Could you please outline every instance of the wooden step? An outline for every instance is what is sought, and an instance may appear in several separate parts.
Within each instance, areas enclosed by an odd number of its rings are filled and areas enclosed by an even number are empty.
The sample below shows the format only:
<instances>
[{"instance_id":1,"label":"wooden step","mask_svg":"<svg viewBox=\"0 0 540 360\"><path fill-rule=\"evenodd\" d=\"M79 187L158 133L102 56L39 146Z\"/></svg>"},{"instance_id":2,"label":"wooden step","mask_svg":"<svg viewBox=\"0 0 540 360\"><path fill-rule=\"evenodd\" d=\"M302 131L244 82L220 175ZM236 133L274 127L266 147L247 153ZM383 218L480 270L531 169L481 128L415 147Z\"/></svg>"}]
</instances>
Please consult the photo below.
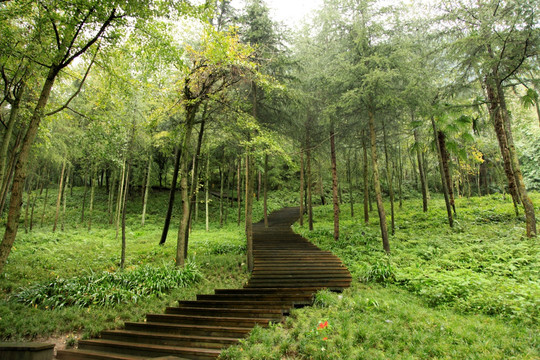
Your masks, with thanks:
<instances>
[{"instance_id":1,"label":"wooden step","mask_svg":"<svg viewBox=\"0 0 540 360\"><path fill-rule=\"evenodd\" d=\"M312 295L302 293L298 294L294 293L288 294L217 294L201 295L197 295L197 300L219 300L254 301L291 301L296 304L297 303L310 303L312 300ZM290 287L289 285L284 287ZM273 285L276 286L276 283Z\"/></svg>"},{"instance_id":2,"label":"wooden step","mask_svg":"<svg viewBox=\"0 0 540 360\"><path fill-rule=\"evenodd\" d=\"M145 360L149 358L146 356L142 356L126 355L118 354L107 352L96 351L77 349L69 349L65 350L57 350L56 360ZM180 360L184 360L181 357Z\"/></svg>"},{"instance_id":3,"label":"wooden step","mask_svg":"<svg viewBox=\"0 0 540 360\"><path fill-rule=\"evenodd\" d=\"M270 318L259 318L237 317L200 316L190 315L160 314L147 314L146 316L147 322L162 323L184 324L189 325L201 325L224 326L253 327L257 324L261 326L267 326L274 319Z\"/></svg>"},{"instance_id":4,"label":"wooden step","mask_svg":"<svg viewBox=\"0 0 540 360\"><path fill-rule=\"evenodd\" d=\"M131 331L155 332L183 335L222 337L228 337L232 338L239 337L243 337L251 331L252 327L226 326L201 325L183 324L163 323L141 322L125 322L125 329Z\"/></svg>"},{"instance_id":5,"label":"wooden step","mask_svg":"<svg viewBox=\"0 0 540 360\"><path fill-rule=\"evenodd\" d=\"M216 317L222 316L231 317L239 317L262 318L269 318L275 321L281 321L283 316L283 311L276 309L266 309L262 308L246 309L224 308L194 307L166 307L165 314L190 315L214 316Z\"/></svg>"},{"instance_id":6,"label":"wooden step","mask_svg":"<svg viewBox=\"0 0 540 360\"><path fill-rule=\"evenodd\" d=\"M304 293L313 293L320 290L320 287L306 287L292 288L270 287L272 288L267 288L249 289L245 288L237 289L216 289L214 292L217 294L226 294L247 293L265 293L269 294L282 293L300 292Z\"/></svg>"},{"instance_id":7,"label":"wooden step","mask_svg":"<svg viewBox=\"0 0 540 360\"><path fill-rule=\"evenodd\" d=\"M210 360L217 358L220 353L220 349L211 349L199 348L181 347L162 345L144 344L120 341L98 339L96 340L79 340L79 349L86 350L108 352L130 355L153 357L170 356L168 355L183 357L191 359Z\"/></svg>"},{"instance_id":8,"label":"wooden step","mask_svg":"<svg viewBox=\"0 0 540 360\"><path fill-rule=\"evenodd\" d=\"M185 347L196 347L213 348L218 349L238 343L238 338L225 337L207 336L179 335L151 332L120 330L109 330L101 333L101 338L107 340L124 341L151 344Z\"/></svg>"},{"instance_id":9,"label":"wooden step","mask_svg":"<svg viewBox=\"0 0 540 360\"><path fill-rule=\"evenodd\" d=\"M294 301L238 301L208 300L199 300L197 301L179 301L179 307L194 307L207 306L215 308L227 308L248 309L255 309L263 307L269 309L278 309L285 310L294 307Z\"/></svg>"}]
</instances>

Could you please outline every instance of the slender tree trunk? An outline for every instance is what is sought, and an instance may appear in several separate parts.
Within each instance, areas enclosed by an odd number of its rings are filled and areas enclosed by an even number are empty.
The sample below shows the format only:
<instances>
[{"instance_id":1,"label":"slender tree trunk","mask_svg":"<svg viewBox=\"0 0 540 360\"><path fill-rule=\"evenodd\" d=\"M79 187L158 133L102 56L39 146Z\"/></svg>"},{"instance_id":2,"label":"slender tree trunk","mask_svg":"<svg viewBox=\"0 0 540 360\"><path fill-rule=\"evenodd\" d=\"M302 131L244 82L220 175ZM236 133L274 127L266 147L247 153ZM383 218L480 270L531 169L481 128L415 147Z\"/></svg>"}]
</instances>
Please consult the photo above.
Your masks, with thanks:
<instances>
[{"instance_id":1,"label":"slender tree trunk","mask_svg":"<svg viewBox=\"0 0 540 360\"><path fill-rule=\"evenodd\" d=\"M398 175L398 181L399 201L399 207L401 210L403 203L403 195L402 191L403 177L403 165L401 149L401 145L398 141L398 160L397 164L399 177Z\"/></svg>"},{"instance_id":2,"label":"slender tree trunk","mask_svg":"<svg viewBox=\"0 0 540 360\"><path fill-rule=\"evenodd\" d=\"M48 192L49 190L48 185L45 190L45 195L43 203L42 214L40 222L40 227L43 227L44 220L47 208L48 198Z\"/></svg>"},{"instance_id":3,"label":"slender tree trunk","mask_svg":"<svg viewBox=\"0 0 540 360\"><path fill-rule=\"evenodd\" d=\"M81 214L81 224L84 224L85 220L85 211L87 195L88 188L87 183L87 176L86 173L83 177L84 187L82 203Z\"/></svg>"},{"instance_id":4,"label":"slender tree trunk","mask_svg":"<svg viewBox=\"0 0 540 360\"><path fill-rule=\"evenodd\" d=\"M367 146L366 142L365 133L362 129L363 163L363 196L363 200L364 220L365 224L369 224L369 202L370 196L369 191L368 161Z\"/></svg>"},{"instance_id":5,"label":"slender tree trunk","mask_svg":"<svg viewBox=\"0 0 540 360\"><path fill-rule=\"evenodd\" d=\"M395 219L394 200L393 179L393 175L392 168L390 165L390 160L388 154L388 150L387 139L386 128L383 120L383 137L385 156L386 170L387 180L390 198L391 216L391 234L394 235L395 233Z\"/></svg>"},{"instance_id":6,"label":"slender tree trunk","mask_svg":"<svg viewBox=\"0 0 540 360\"><path fill-rule=\"evenodd\" d=\"M50 93L57 75L60 70L57 66L52 66L46 78L37 103L28 125L25 137L22 142L18 160L15 166L14 176L11 193L8 216L5 227L5 232L0 247L0 275L3 271L4 266L11 251L17 233L20 217L24 182L26 177L27 165L32 145L36 136L43 113L49 98Z\"/></svg>"},{"instance_id":7,"label":"slender tree trunk","mask_svg":"<svg viewBox=\"0 0 540 360\"><path fill-rule=\"evenodd\" d=\"M335 136L333 124L331 125L330 136L331 158L332 174L333 206L334 230L333 236L335 241L339 241L339 216L340 212L338 194L338 188L337 165L335 149Z\"/></svg>"},{"instance_id":8,"label":"slender tree trunk","mask_svg":"<svg viewBox=\"0 0 540 360\"><path fill-rule=\"evenodd\" d=\"M390 249L387 226L386 221L386 216L383 202L382 195L379 178L379 172L377 160L376 137L375 125L374 120L374 114L369 110L369 127L370 131L371 153L372 164L374 185L377 203L378 212L379 216L381 232L383 247L384 251L388 254L390 253Z\"/></svg>"},{"instance_id":9,"label":"slender tree trunk","mask_svg":"<svg viewBox=\"0 0 540 360\"><path fill-rule=\"evenodd\" d=\"M130 169L131 165L129 160L125 172L125 181L123 185L122 198L122 205L121 232L122 241L121 246L121 256L120 269L124 269L125 265L126 255L126 209L127 199L129 187L129 181Z\"/></svg>"},{"instance_id":10,"label":"slender tree trunk","mask_svg":"<svg viewBox=\"0 0 540 360\"><path fill-rule=\"evenodd\" d=\"M265 227L269 227L268 218L267 200L268 194L268 153L265 153L264 166L264 184L263 205L264 223Z\"/></svg>"},{"instance_id":11,"label":"slender tree trunk","mask_svg":"<svg viewBox=\"0 0 540 360\"><path fill-rule=\"evenodd\" d=\"M428 204L427 189L426 180L423 167L422 160L421 151L419 145L419 141L418 130L414 129L413 133L416 144L417 164L418 163L419 176L421 184L421 188L423 205L423 212L428 212Z\"/></svg>"},{"instance_id":12,"label":"slender tree trunk","mask_svg":"<svg viewBox=\"0 0 540 360\"><path fill-rule=\"evenodd\" d=\"M301 149L300 152L300 179L299 200L299 225L303 227L304 201L304 156L303 149Z\"/></svg>"},{"instance_id":13,"label":"slender tree trunk","mask_svg":"<svg viewBox=\"0 0 540 360\"><path fill-rule=\"evenodd\" d=\"M209 191L210 169L210 153L209 148L208 146L207 153L207 159L205 172L205 220L206 230L208 233L209 229Z\"/></svg>"},{"instance_id":14,"label":"slender tree trunk","mask_svg":"<svg viewBox=\"0 0 540 360\"><path fill-rule=\"evenodd\" d=\"M63 206L61 224L61 231L64 231L65 229L66 205L67 207L67 191L70 178L70 168L68 165L68 171L66 177L66 179L63 191Z\"/></svg>"},{"instance_id":15,"label":"slender tree trunk","mask_svg":"<svg viewBox=\"0 0 540 360\"><path fill-rule=\"evenodd\" d=\"M174 168L173 173L173 177L171 183L171 189L170 187L168 206L161 238L159 244L159 245L163 245L166 241L171 219L173 210L176 191L177 182L180 164L180 160L182 156L181 144L176 150Z\"/></svg>"},{"instance_id":16,"label":"slender tree trunk","mask_svg":"<svg viewBox=\"0 0 540 360\"><path fill-rule=\"evenodd\" d=\"M64 159L62 166L62 168L59 182L58 193L56 205L56 209L55 214L54 223L53 227L52 232L56 231L60 209L61 201L63 192L64 176L66 165L66 159Z\"/></svg>"},{"instance_id":17,"label":"slender tree trunk","mask_svg":"<svg viewBox=\"0 0 540 360\"><path fill-rule=\"evenodd\" d=\"M15 175L16 165L19 159L19 151L24 131L20 130L18 135L14 144L5 176L1 189L0 198L0 215L4 213L4 209L7 199L9 191L10 186Z\"/></svg>"},{"instance_id":18,"label":"slender tree trunk","mask_svg":"<svg viewBox=\"0 0 540 360\"><path fill-rule=\"evenodd\" d=\"M349 191L350 212L351 218L354 218L354 199L353 194L352 175L351 166L350 151L349 151L347 159L347 176Z\"/></svg>"},{"instance_id":19,"label":"slender tree trunk","mask_svg":"<svg viewBox=\"0 0 540 360\"><path fill-rule=\"evenodd\" d=\"M319 176L320 194L321 201L321 205L326 205L326 200L324 190L323 180L322 173L322 169L320 161L318 164Z\"/></svg>"},{"instance_id":20,"label":"slender tree trunk","mask_svg":"<svg viewBox=\"0 0 540 360\"><path fill-rule=\"evenodd\" d=\"M441 177L441 180L446 207L449 224L450 227L453 227L453 216L448 189L448 185L446 181L446 177L444 173L444 168L441 150L439 141L437 141L437 129L433 116L431 119L433 130L434 140L437 145L437 152L439 161L439 165Z\"/></svg>"},{"instance_id":21,"label":"slender tree trunk","mask_svg":"<svg viewBox=\"0 0 540 360\"><path fill-rule=\"evenodd\" d=\"M126 170L126 160L124 155L124 158L121 170L121 174L120 179L118 185L118 191L116 211L115 215L115 219L116 239L118 236L121 224L120 223L121 217L122 203L124 195L124 186Z\"/></svg>"},{"instance_id":22,"label":"slender tree trunk","mask_svg":"<svg viewBox=\"0 0 540 360\"><path fill-rule=\"evenodd\" d=\"M20 103L23 95L25 91L26 86L25 82L22 82L18 90L13 94L15 95L13 101L11 104L10 115L9 115L7 127L4 133L2 144L0 151L0 189L8 188L8 184L5 183L9 178L6 171L7 170L9 145L10 145L11 139L15 125L17 122L18 115L20 107Z\"/></svg>"},{"instance_id":23,"label":"slender tree trunk","mask_svg":"<svg viewBox=\"0 0 540 360\"><path fill-rule=\"evenodd\" d=\"M28 227L29 213L30 203L32 191L32 176L28 179L27 192L27 200L25 205L25 209L24 226L25 233L28 233Z\"/></svg>"},{"instance_id":24,"label":"slender tree trunk","mask_svg":"<svg viewBox=\"0 0 540 360\"><path fill-rule=\"evenodd\" d=\"M224 164L219 166L220 184L220 196L219 201L220 219L219 217L220 224L220 228L223 227L224 219L224 170L222 167L225 163L225 158L223 154L222 163L222 164Z\"/></svg>"},{"instance_id":25,"label":"slender tree trunk","mask_svg":"<svg viewBox=\"0 0 540 360\"><path fill-rule=\"evenodd\" d=\"M91 192L90 197L89 212L88 231L92 230L91 229L93 217L93 212L95 193L95 189L97 184L96 171L95 167L92 174L91 185Z\"/></svg>"},{"instance_id":26,"label":"slender tree trunk","mask_svg":"<svg viewBox=\"0 0 540 360\"><path fill-rule=\"evenodd\" d=\"M108 207L109 225L112 225L114 220L114 214L113 207L114 209L115 191L116 175L116 171L113 171L112 178L110 182L110 189L108 199ZM86 185L85 188L86 190Z\"/></svg>"},{"instance_id":27,"label":"slender tree trunk","mask_svg":"<svg viewBox=\"0 0 540 360\"><path fill-rule=\"evenodd\" d=\"M307 187L306 192L307 190L307 204L308 222L309 230L312 231L313 229L313 214L312 191L312 182L311 159L311 152L309 147L310 145L309 140L309 136L306 141L306 169Z\"/></svg>"},{"instance_id":28,"label":"slender tree trunk","mask_svg":"<svg viewBox=\"0 0 540 360\"><path fill-rule=\"evenodd\" d=\"M33 225L35 208L37 202L37 198L38 198L37 194L34 194L31 211L30 219L30 223L29 227L30 233L33 229ZM40 193L39 191L40 195L43 191L44 184L44 180L42 180L41 182Z\"/></svg>"},{"instance_id":29,"label":"slender tree trunk","mask_svg":"<svg viewBox=\"0 0 540 360\"><path fill-rule=\"evenodd\" d=\"M454 215L456 214L454 193L453 190L453 184L450 172L449 165L449 156L448 152L446 148L446 142L445 135L442 131L438 130L437 135L437 139L435 139L439 142L439 146L441 153L442 163L447 186L448 188L448 193L450 202Z\"/></svg>"},{"instance_id":30,"label":"slender tree trunk","mask_svg":"<svg viewBox=\"0 0 540 360\"><path fill-rule=\"evenodd\" d=\"M141 224L143 227L145 223L145 221L146 212L148 197L150 185L151 175L152 160L152 157L151 155L149 156L147 174L145 188L143 200L143 206Z\"/></svg>"},{"instance_id":31,"label":"slender tree trunk","mask_svg":"<svg viewBox=\"0 0 540 360\"><path fill-rule=\"evenodd\" d=\"M240 157L238 161L237 172L237 206L238 212L237 221L237 225L240 226L241 218L241 159Z\"/></svg>"},{"instance_id":32,"label":"slender tree trunk","mask_svg":"<svg viewBox=\"0 0 540 360\"><path fill-rule=\"evenodd\" d=\"M257 171L258 176L257 177L258 181L257 185L256 200L258 202L260 198L261 187L262 185L262 175L260 170Z\"/></svg>"},{"instance_id":33,"label":"slender tree trunk","mask_svg":"<svg viewBox=\"0 0 540 360\"><path fill-rule=\"evenodd\" d=\"M248 271L252 271L254 266L253 251L253 240L252 217L253 193L253 185L252 164L252 160L248 150L246 154L245 167L245 184L246 182L245 191L246 189L245 198L245 228L247 243L247 259Z\"/></svg>"}]
</instances>

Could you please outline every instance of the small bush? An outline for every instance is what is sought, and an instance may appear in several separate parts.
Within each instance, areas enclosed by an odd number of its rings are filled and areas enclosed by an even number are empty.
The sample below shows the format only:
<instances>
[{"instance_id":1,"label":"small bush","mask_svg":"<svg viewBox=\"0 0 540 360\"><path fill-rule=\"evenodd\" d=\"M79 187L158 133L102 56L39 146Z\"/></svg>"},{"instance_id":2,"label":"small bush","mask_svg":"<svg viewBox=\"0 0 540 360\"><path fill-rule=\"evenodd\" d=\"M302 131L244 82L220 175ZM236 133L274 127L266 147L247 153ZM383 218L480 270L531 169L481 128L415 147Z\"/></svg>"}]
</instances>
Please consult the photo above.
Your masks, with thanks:
<instances>
[{"instance_id":1,"label":"small bush","mask_svg":"<svg viewBox=\"0 0 540 360\"><path fill-rule=\"evenodd\" d=\"M363 275L362 273L361 280L365 282L374 282L384 284L394 283L396 279L394 267L392 265L389 258L385 260L376 262L372 265L368 265L364 267Z\"/></svg>"},{"instance_id":2,"label":"small bush","mask_svg":"<svg viewBox=\"0 0 540 360\"><path fill-rule=\"evenodd\" d=\"M69 279L58 278L50 282L36 284L22 289L16 294L12 296L13 300L24 304L47 309L51 309L72 306L80 307L99 306L110 306L115 304L132 302L136 303L144 297L151 296L161 297L165 292L175 288L185 287L200 280L202 276L194 263L189 263L182 269L177 269L171 263L156 267L148 265L139 267L131 271L92 273L88 275Z\"/></svg>"}]
</instances>

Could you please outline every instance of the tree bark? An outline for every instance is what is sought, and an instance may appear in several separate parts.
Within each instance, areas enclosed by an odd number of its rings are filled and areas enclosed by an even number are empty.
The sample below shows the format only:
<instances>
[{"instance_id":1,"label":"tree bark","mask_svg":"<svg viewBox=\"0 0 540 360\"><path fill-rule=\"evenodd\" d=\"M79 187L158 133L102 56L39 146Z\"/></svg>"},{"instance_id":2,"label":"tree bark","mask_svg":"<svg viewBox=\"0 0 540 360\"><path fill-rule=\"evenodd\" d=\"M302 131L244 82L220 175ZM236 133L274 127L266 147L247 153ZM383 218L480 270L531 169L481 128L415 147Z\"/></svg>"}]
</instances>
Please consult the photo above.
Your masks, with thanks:
<instances>
[{"instance_id":1,"label":"tree bark","mask_svg":"<svg viewBox=\"0 0 540 360\"><path fill-rule=\"evenodd\" d=\"M241 218L241 158L238 159L237 174L237 208L238 212L237 221L237 225L240 226Z\"/></svg>"},{"instance_id":2,"label":"tree bark","mask_svg":"<svg viewBox=\"0 0 540 360\"><path fill-rule=\"evenodd\" d=\"M38 129L55 80L60 68L52 66L46 78L37 103L29 122L25 137L22 142L18 160L15 166L14 177L11 192L8 217L6 223L5 232L0 247L0 275L3 271L4 266L11 251L17 233L21 209L24 183L26 177L27 165L30 153L31 147L37 134Z\"/></svg>"},{"instance_id":3,"label":"tree bark","mask_svg":"<svg viewBox=\"0 0 540 360\"><path fill-rule=\"evenodd\" d=\"M426 180L422 163L422 159L421 152L419 145L419 139L418 130L414 128L413 132L414 138L416 145L416 151L417 159L419 174L422 196L423 212L428 212L428 206L427 189Z\"/></svg>"},{"instance_id":4,"label":"tree bark","mask_svg":"<svg viewBox=\"0 0 540 360\"><path fill-rule=\"evenodd\" d=\"M338 189L337 165L335 149L335 136L333 124L331 125L330 136L331 160L332 174L333 206L334 231L333 236L335 241L339 241L339 218L340 210L339 206Z\"/></svg>"},{"instance_id":5,"label":"tree bark","mask_svg":"<svg viewBox=\"0 0 540 360\"><path fill-rule=\"evenodd\" d=\"M390 249L387 226L386 221L386 216L383 202L382 195L379 178L379 172L377 160L376 137L375 125L374 120L374 115L372 111L369 111L369 127L370 131L371 153L374 187L376 196L377 206L379 216L381 233L383 246L384 251L388 254L390 253Z\"/></svg>"},{"instance_id":6,"label":"tree bark","mask_svg":"<svg viewBox=\"0 0 540 360\"><path fill-rule=\"evenodd\" d=\"M125 181L123 185L122 207L121 232L122 241L121 244L121 256L120 269L124 269L125 265L126 253L126 208L129 183L130 166L131 165L129 160L127 166L125 173Z\"/></svg>"},{"instance_id":7,"label":"tree bark","mask_svg":"<svg viewBox=\"0 0 540 360\"><path fill-rule=\"evenodd\" d=\"M303 227L304 201L304 153L302 148L300 151L300 179L299 200L299 225Z\"/></svg>"},{"instance_id":8,"label":"tree bark","mask_svg":"<svg viewBox=\"0 0 540 360\"><path fill-rule=\"evenodd\" d=\"M245 229L247 244L247 261L248 271L252 271L254 266L253 251L253 240L252 217L253 193L253 186L254 181L252 173L252 161L251 157L248 151L246 155L245 166L245 184L246 182L245 191L246 189L245 198Z\"/></svg>"},{"instance_id":9,"label":"tree bark","mask_svg":"<svg viewBox=\"0 0 540 360\"><path fill-rule=\"evenodd\" d=\"M383 120L383 139L385 155L386 173L390 199L391 215L391 234L394 235L395 233L395 218L394 201L393 178L393 170L390 164L390 160L388 154L387 136L386 131L386 126Z\"/></svg>"},{"instance_id":10,"label":"tree bark","mask_svg":"<svg viewBox=\"0 0 540 360\"><path fill-rule=\"evenodd\" d=\"M65 231L65 218L66 214L67 196L67 190L70 178L70 166L68 166L68 170L63 190L63 206L61 224L61 231Z\"/></svg>"},{"instance_id":11,"label":"tree bark","mask_svg":"<svg viewBox=\"0 0 540 360\"><path fill-rule=\"evenodd\" d=\"M265 153L264 166L264 186L263 193L264 191L263 198L263 206L264 224L266 228L269 226L268 221L268 211L267 207L268 189L268 153Z\"/></svg>"},{"instance_id":12,"label":"tree bark","mask_svg":"<svg viewBox=\"0 0 540 360\"><path fill-rule=\"evenodd\" d=\"M82 203L81 212L81 224L84 224L85 220L85 210L87 194L88 189L87 182L87 176L86 173L83 177L84 187Z\"/></svg>"},{"instance_id":13,"label":"tree bark","mask_svg":"<svg viewBox=\"0 0 540 360\"><path fill-rule=\"evenodd\" d=\"M126 172L126 161L125 156L124 158L121 171L121 176L118 184L116 213L115 214L115 223L116 235L115 233L116 238L118 237L120 225L122 204L122 201L124 193L124 184Z\"/></svg>"},{"instance_id":14,"label":"tree bark","mask_svg":"<svg viewBox=\"0 0 540 360\"><path fill-rule=\"evenodd\" d=\"M181 144L176 150L175 160L173 173L173 177L171 182L171 186L169 194L169 198L167 211L161 238L159 244L160 245L165 244L167 237L171 219L173 210L176 190L178 176L180 164L180 160L182 156Z\"/></svg>"},{"instance_id":15,"label":"tree bark","mask_svg":"<svg viewBox=\"0 0 540 360\"><path fill-rule=\"evenodd\" d=\"M90 197L89 212L88 231L92 230L91 229L93 217L93 211L95 194L95 190L97 181L96 176L96 170L95 167L92 173L91 184L91 192Z\"/></svg>"},{"instance_id":16,"label":"tree bark","mask_svg":"<svg viewBox=\"0 0 540 360\"><path fill-rule=\"evenodd\" d=\"M210 152L208 147L207 153L207 157L205 173L205 222L206 230L208 233L209 229L209 191L210 169Z\"/></svg>"},{"instance_id":17,"label":"tree bark","mask_svg":"<svg viewBox=\"0 0 540 360\"><path fill-rule=\"evenodd\" d=\"M369 181L368 170L368 160L367 147L365 135L365 131L362 129L362 135L363 157L363 196L363 200L364 220L365 224L369 224L369 184L368 179Z\"/></svg>"},{"instance_id":18,"label":"tree bark","mask_svg":"<svg viewBox=\"0 0 540 360\"><path fill-rule=\"evenodd\" d=\"M143 201L143 208L142 212L141 225L144 226L145 224L145 220L147 204L150 185L151 176L152 160L152 155L149 155L149 156L146 181L144 194Z\"/></svg>"},{"instance_id":19,"label":"tree bark","mask_svg":"<svg viewBox=\"0 0 540 360\"><path fill-rule=\"evenodd\" d=\"M353 194L352 175L351 166L350 151L349 151L347 159L347 175L349 195L350 209L350 214L351 218L354 218L354 199Z\"/></svg>"},{"instance_id":20,"label":"tree bark","mask_svg":"<svg viewBox=\"0 0 540 360\"><path fill-rule=\"evenodd\" d=\"M446 148L446 136L442 131L438 130L437 133L437 141L439 142L439 146L441 154L442 163L447 186L448 188L448 193L450 202L454 215L456 214L454 193L452 184L453 184L450 172L449 165L449 156L448 152Z\"/></svg>"},{"instance_id":21,"label":"tree bark","mask_svg":"<svg viewBox=\"0 0 540 360\"><path fill-rule=\"evenodd\" d=\"M54 223L52 231L53 233L56 231L60 210L60 206L63 192L64 176L66 165L66 159L64 159L62 166L62 168L59 182L58 193L56 205L56 209L55 214Z\"/></svg>"},{"instance_id":22,"label":"tree bark","mask_svg":"<svg viewBox=\"0 0 540 360\"><path fill-rule=\"evenodd\" d=\"M437 145L437 152L439 161L439 165L441 177L441 180L446 207L449 224L450 227L453 227L453 215L450 200L448 189L448 185L446 181L446 177L444 173L444 167L443 163L442 154L439 141L437 141L437 129L433 116L431 120L433 130L434 140Z\"/></svg>"}]
</instances>

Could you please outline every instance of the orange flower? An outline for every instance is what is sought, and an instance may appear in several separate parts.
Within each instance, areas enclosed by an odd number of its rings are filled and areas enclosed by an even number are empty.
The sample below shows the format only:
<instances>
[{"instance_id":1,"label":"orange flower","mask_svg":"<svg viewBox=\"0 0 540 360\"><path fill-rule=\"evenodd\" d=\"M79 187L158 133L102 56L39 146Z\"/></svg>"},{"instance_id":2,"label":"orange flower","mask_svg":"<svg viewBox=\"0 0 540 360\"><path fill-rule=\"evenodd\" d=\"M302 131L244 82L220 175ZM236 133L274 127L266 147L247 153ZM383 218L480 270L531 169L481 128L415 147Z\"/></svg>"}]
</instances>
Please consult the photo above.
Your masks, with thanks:
<instances>
[{"instance_id":1,"label":"orange flower","mask_svg":"<svg viewBox=\"0 0 540 360\"><path fill-rule=\"evenodd\" d=\"M323 322L325 323L319 323L318 328L317 326L317 330L321 330L327 327L328 325L328 321Z\"/></svg>"},{"instance_id":2,"label":"orange flower","mask_svg":"<svg viewBox=\"0 0 540 360\"><path fill-rule=\"evenodd\" d=\"M329 339L326 337L325 336L322 340L326 341L327 340Z\"/></svg>"}]
</instances>

